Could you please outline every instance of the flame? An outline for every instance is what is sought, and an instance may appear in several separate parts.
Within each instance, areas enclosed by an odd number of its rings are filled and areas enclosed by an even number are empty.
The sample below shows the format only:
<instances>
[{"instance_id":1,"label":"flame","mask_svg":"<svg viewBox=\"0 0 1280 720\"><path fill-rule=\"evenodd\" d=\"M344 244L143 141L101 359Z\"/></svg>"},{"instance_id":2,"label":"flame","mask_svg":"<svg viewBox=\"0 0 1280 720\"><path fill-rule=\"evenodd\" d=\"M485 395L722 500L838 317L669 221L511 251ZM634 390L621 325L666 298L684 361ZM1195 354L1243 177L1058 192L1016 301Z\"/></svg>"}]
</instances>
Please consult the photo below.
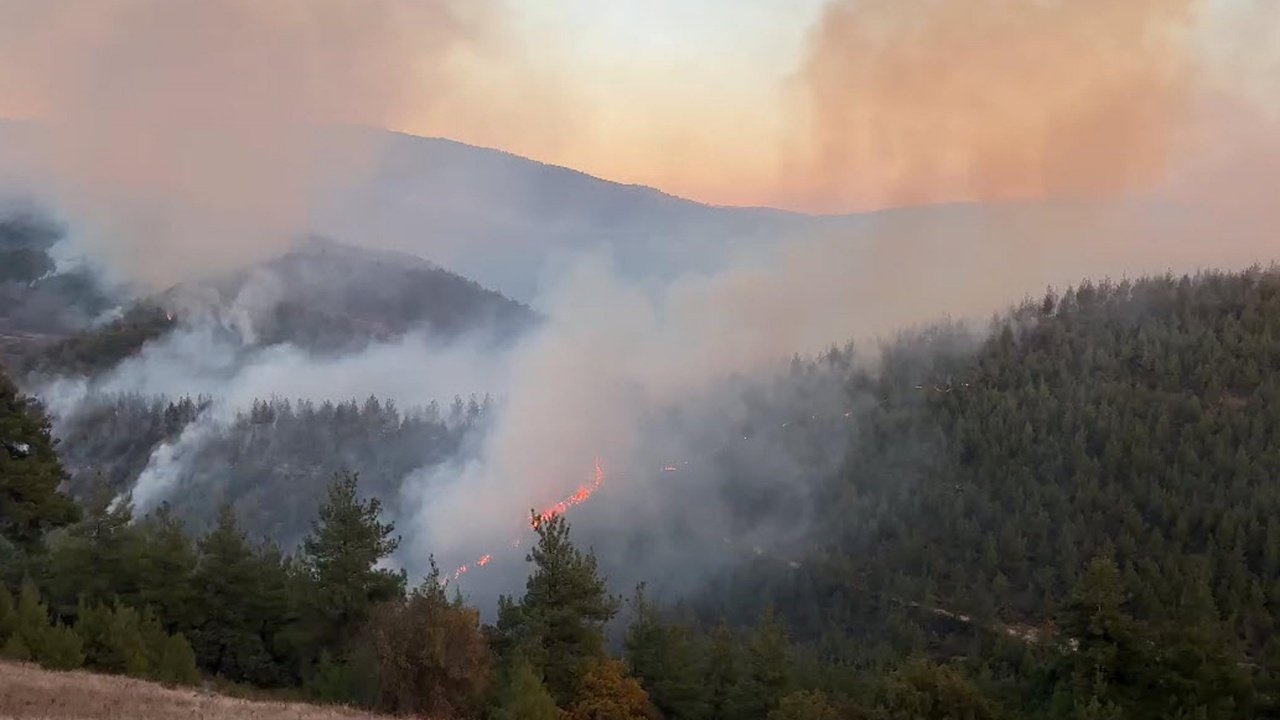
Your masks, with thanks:
<instances>
[{"instance_id":1,"label":"flame","mask_svg":"<svg viewBox=\"0 0 1280 720\"><path fill-rule=\"evenodd\" d=\"M581 504L589 500L596 491L601 487L604 477L604 473L598 457L595 461L593 483L586 485L582 485L575 493L544 510L531 520L531 527L535 529L544 522L564 514L570 508Z\"/></svg>"},{"instance_id":2,"label":"flame","mask_svg":"<svg viewBox=\"0 0 1280 720\"><path fill-rule=\"evenodd\" d=\"M592 482L580 486L574 493L539 512L530 521L530 527L535 530L543 523L564 514L571 508L586 502L601 488L605 475L601 462L596 457ZM467 574L471 568L467 563L457 568L450 577L441 578L442 586ZM484 567L491 563L493 556L486 553L474 563L475 567ZM513 548L520 548L524 539L517 537L509 544Z\"/></svg>"}]
</instances>

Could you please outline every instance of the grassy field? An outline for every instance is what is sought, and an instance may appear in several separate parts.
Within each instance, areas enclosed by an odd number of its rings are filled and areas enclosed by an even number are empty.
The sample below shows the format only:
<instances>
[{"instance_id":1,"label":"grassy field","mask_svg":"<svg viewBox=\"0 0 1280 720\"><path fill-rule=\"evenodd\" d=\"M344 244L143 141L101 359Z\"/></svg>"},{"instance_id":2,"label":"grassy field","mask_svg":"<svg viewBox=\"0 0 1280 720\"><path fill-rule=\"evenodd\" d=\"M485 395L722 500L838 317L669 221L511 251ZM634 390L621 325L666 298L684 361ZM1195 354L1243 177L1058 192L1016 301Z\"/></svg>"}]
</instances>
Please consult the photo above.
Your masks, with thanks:
<instances>
[{"instance_id":1,"label":"grassy field","mask_svg":"<svg viewBox=\"0 0 1280 720\"><path fill-rule=\"evenodd\" d=\"M50 672L28 664L0 663L0 719L79 720L128 718L132 720L154 720L174 718L194 718L214 720L285 719L308 720L340 720L371 717L365 713L340 708L291 703L250 701L212 694L201 690L168 688L157 684L122 677L80 672Z\"/></svg>"}]
</instances>

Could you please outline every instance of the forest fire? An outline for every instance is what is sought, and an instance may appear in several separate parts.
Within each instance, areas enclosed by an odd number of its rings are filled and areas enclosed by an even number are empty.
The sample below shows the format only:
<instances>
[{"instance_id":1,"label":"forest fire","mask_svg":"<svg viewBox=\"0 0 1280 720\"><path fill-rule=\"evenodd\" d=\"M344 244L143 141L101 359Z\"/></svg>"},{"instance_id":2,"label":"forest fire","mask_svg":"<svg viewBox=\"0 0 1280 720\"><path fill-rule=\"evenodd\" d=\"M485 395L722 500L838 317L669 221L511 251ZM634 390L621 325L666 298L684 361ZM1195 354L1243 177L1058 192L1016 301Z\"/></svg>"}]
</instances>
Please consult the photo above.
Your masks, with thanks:
<instances>
[{"instance_id":1,"label":"forest fire","mask_svg":"<svg viewBox=\"0 0 1280 720\"><path fill-rule=\"evenodd\" d=\"M530 521L530 527L535 530L543 523L565 514L569 509L586 502L600 489L604 480L604 470L598 457L594 463L593 480L588 484L582 485L571 495L535 514ZM441 585L456 580L469 572L473 567L468 564L463 564L456 569L450 577L442 578ZM485 567L493 561L492 554L485 554L474 563L474 567ZM519 548L522 544L522 539L518 537L509 544L514 548Z\"/></svg>"}]
</instances>

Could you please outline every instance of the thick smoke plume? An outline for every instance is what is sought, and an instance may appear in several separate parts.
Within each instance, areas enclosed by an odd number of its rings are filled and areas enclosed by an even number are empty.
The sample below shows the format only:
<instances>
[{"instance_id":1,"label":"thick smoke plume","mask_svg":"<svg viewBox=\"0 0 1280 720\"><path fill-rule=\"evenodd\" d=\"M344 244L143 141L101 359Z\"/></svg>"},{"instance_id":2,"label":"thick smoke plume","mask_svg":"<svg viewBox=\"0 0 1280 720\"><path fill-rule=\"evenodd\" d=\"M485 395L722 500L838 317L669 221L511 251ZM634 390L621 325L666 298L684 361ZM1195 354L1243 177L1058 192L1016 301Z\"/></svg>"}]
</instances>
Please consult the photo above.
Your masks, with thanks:
<instances>
[{"instance_id":1,"label":"thick smoke plume","mask_svg":"<svg viewBox=\"0 0 1280 720\"><path fill-rule=\"evenodd\" d=\"M969 3L932 0L834 0L816 29L798 80L811 123L803 171L805 200L813 207L882 207L943 201L1028 199L1063 194L1106 195L1159 180L1181 138L1198 78L1192 35L1202 3L1192 0L975 0Z\"/></svg>"},{"instance_id":2,"label":"thick smoke plume","mask_svg":"<svg viewBox=\"0 0 1280 720\"><path fill-rule=\"evenodd\" d=\"M24 104L21 110L39 122L25 155L77 227L77 241L123 277L160 285L275 255L308 225L311 202L359 178L373 154L362 133L335 133L337 124L394 125L403 111L447 90L450 56L480 35L487 21L485 3L436 0L96 0L91 2L0 0L0 89Z\"/></svg>"},{"instance_id":3,"label":"thick smoke plume","mask_svg":"<svg viewBox=\"0 0 1280 720\"><path fill-rule=\"evenodd\" d=\"M911 208L851 220L834 218L782 239L769 258L730 257L717 271L693 273L661 286L625 280L607 260L587 259L538 302L549 323L516 354L509 395L480 461L445 473L461 479L446 490L407 497L422 508L411 550L466 561L469 553L499 543L528 510L559 498L589 477L593 457L601 457L623 503L593 537L599 550L653 517L677 518L693 535L654 539L646 557L628 557L630 576L658 580L698 574L724 559L715 549L731 530L722 499L659 470L666 462L699 455L708 417L725 425L773 420L705 390L733 377L770 375L792 352L811 353L850 339L873 346L902 328L943 316L980 321L1028 296L1090 278L1242 266L1276 260L1275 210L1251 188L1265 178L1280 179L1271 91L1259 97L1223 81L1220 26L1195 2L837 2L830 5L801 76L814 94L814 144L800 180L819 205L899 205L951 200L1036 201ZM797 465L789 448L770 443L751 449L761 467ZM754 535L749 542L782 543L805 525L799 512L789 528L770 526L771 540ZM1234 57L1251 67L1271 51L1261 47ZM480 592L511 587L469 576ZM700 404L701 413L669 413L670 408ZM797 472L777 472L777 483L792 482ZM439 488L434 471L417 480ZM609 482L597 502L608 503ZM842 452L837 439L827 459Z\"/></svg>"}]
</instances>

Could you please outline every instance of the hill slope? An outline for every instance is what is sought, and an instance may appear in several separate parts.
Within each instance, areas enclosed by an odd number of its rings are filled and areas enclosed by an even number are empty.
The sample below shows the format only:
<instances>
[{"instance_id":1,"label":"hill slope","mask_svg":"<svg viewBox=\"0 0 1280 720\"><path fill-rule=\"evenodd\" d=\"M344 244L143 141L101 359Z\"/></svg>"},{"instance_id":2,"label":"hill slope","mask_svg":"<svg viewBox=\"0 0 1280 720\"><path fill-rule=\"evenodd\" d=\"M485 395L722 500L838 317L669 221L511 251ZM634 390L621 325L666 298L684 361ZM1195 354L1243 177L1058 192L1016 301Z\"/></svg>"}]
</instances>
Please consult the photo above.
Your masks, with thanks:
<instances>
[{"instance_id":1,"label":"hill slope","mask_svg":"<svg viewBox=\"0 0 1280 720\"><path fill-rule=\"evenodd\" d=\"M1150 661L1158 678L1172 677L1184 651L1252 670L1259 688L1276 686L1280 655L1280 393L1280 269L1093 284L1027 304L1003 318L973 352L960 351L962 331L945 328L890 348L875 374L838 352L783 380L798 387L814 373L830 374L845 391L843 407L870 407L852 420L825 411L769 430L779 447L812 448L832 426L843 427L846 451L838 469L803 489L813 497L811 530L801 543L758 559L702 595L708 619L724 614L746 621L770 603L789 619L794 632L846 663L886 662L924 651L942 659L962 657L989 677L1013 676L1031 694L1035 680L1009 658L1064 642L1057 622L1093 558L1111 558L1119 569L1124 611L1158 651ZM748 515L784 505L788 495L776 489L743 507ZM749 468L725 491L752 498ZM1006 629L1020 639L1004 649L985 629ZM731 458L744 452L727 447L709 451ZM756 418L774 418L765 407Z\"/></svg>"},{"instance_id":2,"label":"hill slope","mask_svg":"<svg viewBox=\"0 0 1280 720\"><path fill-rule=\"evenodd\" d=\"M102 675L82 671L62 672L43 670L31 665L8 663L0 663L0 674L5 680L0 685L0 718L39 720L87 720L128 717L137 720L155 720L179 717L198 717L210 720L247 720L255 718L289 718L299 720L333 720L376 717L365 711L358 712L342 708L279 702L257 702L210 694L194 690L170 688L155 683L118 676Z\"/></svg>"}]
</instances>

